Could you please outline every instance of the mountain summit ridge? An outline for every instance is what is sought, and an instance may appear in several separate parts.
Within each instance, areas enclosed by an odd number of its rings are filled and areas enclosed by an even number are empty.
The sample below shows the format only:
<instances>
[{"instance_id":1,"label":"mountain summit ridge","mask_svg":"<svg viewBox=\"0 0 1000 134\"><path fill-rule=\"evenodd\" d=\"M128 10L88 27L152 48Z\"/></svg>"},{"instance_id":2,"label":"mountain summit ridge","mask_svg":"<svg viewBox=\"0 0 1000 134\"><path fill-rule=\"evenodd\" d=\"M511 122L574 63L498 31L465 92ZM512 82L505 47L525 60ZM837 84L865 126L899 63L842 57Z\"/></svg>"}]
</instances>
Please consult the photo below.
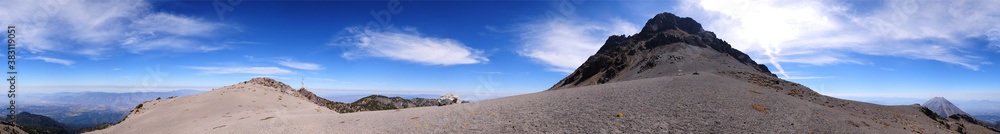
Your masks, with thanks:
<instances>
[{"instance_id":1,"label":"mountain summit ridge","mask_svg":"<svg viewBox=\"0 0 1000 134\"><path fill-rule=\"evenodd\" d=\"M603 46L574 72L550 88L550 90L600 84L612 82L654 77L667 76L673 73L663 74L663 71L678 70L682 72L686 70L697 70L702 68L699 62L685 62L686 58L705 58L713 60L728 60L719 58L729 58L744 65L722 64L729 67L737 66L775 77L764 64L759 64L748 55L734 48L725 41L716 37L715 33L703 29L701 24L689 17L679 17L671 13L661 13L648 20L640 32L630 36L622 35L616 35L610 36ZM657 74L635 75L651 69L656 70ZM692 50L686 51L691 46L715 51ZM665 63L673 64L677 63L676 67L657 67ZM704 55L713 55L713 57Z\"/></svg>"}]
</instances>

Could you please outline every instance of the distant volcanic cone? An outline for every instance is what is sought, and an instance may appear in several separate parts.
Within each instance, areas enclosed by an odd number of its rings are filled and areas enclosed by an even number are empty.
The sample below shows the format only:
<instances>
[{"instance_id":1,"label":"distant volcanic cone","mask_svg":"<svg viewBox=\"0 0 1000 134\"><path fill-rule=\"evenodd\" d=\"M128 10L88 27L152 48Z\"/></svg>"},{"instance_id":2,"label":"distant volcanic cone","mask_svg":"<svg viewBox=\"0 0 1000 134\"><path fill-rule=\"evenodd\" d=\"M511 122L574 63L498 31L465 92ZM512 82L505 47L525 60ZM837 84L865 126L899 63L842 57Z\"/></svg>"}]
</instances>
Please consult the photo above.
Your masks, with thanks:
<instances>
[{"instance_id":1,"label":"distant volcanic cone","mask_svg":"<svg viewBox=\"0 0 1000 134\"><path fill-rule=\"evenodd\" d=\"M923 105L940 116L946 118L952 115L959 114L964 114L969 115L963 111L946 99L942 97L934 97L923 104Z\"/></svg>"}]
</instances>

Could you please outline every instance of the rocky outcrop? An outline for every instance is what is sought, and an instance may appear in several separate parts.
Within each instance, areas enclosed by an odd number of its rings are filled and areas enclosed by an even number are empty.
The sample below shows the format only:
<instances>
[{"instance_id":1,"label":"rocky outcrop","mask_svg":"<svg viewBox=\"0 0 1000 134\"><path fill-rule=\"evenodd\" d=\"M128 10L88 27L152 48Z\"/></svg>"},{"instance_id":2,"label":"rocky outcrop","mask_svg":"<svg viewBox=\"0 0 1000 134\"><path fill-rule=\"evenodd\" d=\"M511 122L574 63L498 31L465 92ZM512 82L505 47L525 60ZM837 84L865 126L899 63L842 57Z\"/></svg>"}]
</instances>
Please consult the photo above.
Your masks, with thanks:
<instances>
[{"instance_id":1,"label":"rocky outcrop","mask_svg":"<svg viewBox=\"0 0 1000 134\"><path fill-rule=\"evenodd\" d=\"M326 106L334 102L321 97L319 97L313 93L309 91L304 88L300 88L300 89L296 91L301 97L302 98L321 106Z\"/></svg>"},{"instance_id":2,"label":"rocky outcrop","mask_svg":"<svg viewBox=\"0 0 1000 134\"><path fill-rule=\"evenodd\" d=\"M636 79L640 77L653 77L666 76L673 73L661 73L667 71L691 69L695 70L700 68L687 66L696 66L712 60L701 60L706 57L700 55L720 55L728 60L732 60L741 65L729 64L724 65L735 68L741 67L774 77L767 67L754 61L746 54L732 47L726 42L717 38L713 32L703 30L699 23L688 17L682 18L670 13L662 13L648 20L641 32L630 36L622 35L614 35L608 38L604 45L592 56L570 75L551 87L549 90L600 84L611 82ZM682 52L687 46L693 46L697 48L705 48L714 52L695 51L691 52ZM638 73L653 72L649 69L660 69L656 74L634 75ZM686 64L684 65L671 65L676 67L656 67L666 64ZM718 59L711 59L717 61Z\"/></svg>"},{"instance_id":3,"label":"rocky outcrop","mask_svg":"<svg viewBox=\"0 0 1000 134\"><path fill-rule=\"evenodd\" d=\"M968 127L972 125L977 125L984 126L988 129L989 129L994 133L1000 133L1000 130L994 127L988 126L990 124L981 121L970 116L966 114L955 114L948 116L948 117L945 123L950 125L947 126L950 127L956 127L956 131L960 133L981 133L979 132L971 132L966 129L966 127Z\"/></svg>"},{"instance_id":4,"label":"rocky outcrop","mask_svg":"<svg viewBox=\"0 0 1000 134\"><path fill-rule=\"evenodd\" d=\"M287 85L270 78L262 77L257 77L259 78L254 78L248 81L243 82L245 83L252 84L257 84L262 85L268 87L276 88L277 89L283 93L286 93L298 96L298 92L297 94L294 89Z\"/></svg>"},{"instance_id":5,"label":"rocky outcrop","mask_svg":"<svg viewBox=\"0 0 1000 134\"><path fill-rule=\"evenodd\" d=\"M0 121L0 133L7 134L27 134L27 132L23 130L26 128L23 126L8 122L4 121Z\"/></svg>"},{"instance_id":6,"label":"rocky outcrop","mask_svg":"<svg viewBox=\"0 0 1000 134\"><path fill-rule=\"evenodd\" d=\"M329 108L340 113L346 113L366 111L388 110L418 107L433 106L437 106L442 105L438 99L428 99L422 98L406 99L399 97L390 97L379 95L372 95L360 99L352 103L333 102L326 105Z\"/></svg>"},{"instance_id":7,"label":"rocky outcrop","mask_svg":"<svg viewBox=\"0 0 1000 134\"><path fill-rule=\"evenodd\" d=\"M442 95L438 100L440 101L440 105L446 105L457 104L461 104L462 102L462 101L457 95L453 94L444 94L446 95Z\"/></svg>"},{"instance_id":8,"label":"rocky outcrop","mask_svg":"<svg viewBox=\"0 0 1000 134\"><path fill-rule=\"evenodd\" d=\"M949 117L952 115L958 114L962 114L969 115L963 111L946 99L942 97L934 97L923 104L922 106L926 107L941 117Z\"/></svg>"}]
</instances>

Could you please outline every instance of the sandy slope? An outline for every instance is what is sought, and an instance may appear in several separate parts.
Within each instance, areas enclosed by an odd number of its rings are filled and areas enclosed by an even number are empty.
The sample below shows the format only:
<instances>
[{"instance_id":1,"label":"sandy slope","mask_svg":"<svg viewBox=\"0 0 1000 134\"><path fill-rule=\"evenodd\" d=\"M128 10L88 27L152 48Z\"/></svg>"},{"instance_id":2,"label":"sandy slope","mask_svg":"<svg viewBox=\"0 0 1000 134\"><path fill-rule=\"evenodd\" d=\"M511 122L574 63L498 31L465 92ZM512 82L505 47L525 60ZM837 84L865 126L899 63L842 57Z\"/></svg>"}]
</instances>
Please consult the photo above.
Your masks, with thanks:
<instances>
[{"instance_id":1,"label":"sandy slope","mask_svg":"<svg viewBox=\"0 0 1000 134\"><path fill-rule=\"evenodd\" d=\"M225 87L200 94L146 102L138 112L131 115L122 123L94 133L362 133L421 133L454 132L515 133L536 132L611 133L625 132L668 133L726 133L730 132L753 133L901 133L914 132L953 133L921 113L918 106L884 106L852 101L836 101L844 104L831 107L777 92L773 89L755 85L717 73L705 73L701 75L658 77L528 94L481 101L467 104L394 110L338 114L302 99L291 97L264 86L240 84ZM967 132L988 133L990 131L968 125ZM766 112L756 110L753 105L766 106ZM618 112L625 116L617 117Z\"/></svg>"},{"instance_id":2,"label":"sandy slope","mask_svg":"<svg viewBox=\"0 0 1000 134\"><path fill-rule=\"evenodd\" d=\"M291 94L283 93L274 88L260 85L241 83L198 94L167 99L155 100L144 102L141 107L134 111L121 123L95 133L225 133L240 132L269 133L288 132L295 127L266 127L269 126L294 126L300 122L289 120L289 116L297 117L306 116L317 116L336 113L330 110L303 99L295 97Z\"/></svg>"}]
</instances>

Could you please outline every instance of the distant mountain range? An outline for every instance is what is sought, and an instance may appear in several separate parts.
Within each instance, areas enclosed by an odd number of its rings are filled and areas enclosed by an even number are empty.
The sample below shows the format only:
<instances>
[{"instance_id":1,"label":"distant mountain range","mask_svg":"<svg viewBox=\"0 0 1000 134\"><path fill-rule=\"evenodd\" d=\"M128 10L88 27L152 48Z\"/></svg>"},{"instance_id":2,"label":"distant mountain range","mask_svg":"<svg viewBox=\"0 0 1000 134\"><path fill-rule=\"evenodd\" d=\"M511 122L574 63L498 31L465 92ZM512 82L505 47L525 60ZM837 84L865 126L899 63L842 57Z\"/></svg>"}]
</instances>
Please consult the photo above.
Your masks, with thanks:
<instances>
[{"instance_id":1,"label":"distant mountain range","mask_svg":"<svg viewBox=\"0 0 1000 134\"><path fill-rule=\"evenodd\" d=\"M985 122L992 123L1000 122L1000 102L995 101L983 100L949 100L952 104L968 114L973 117L977 119L981 120ZM921 102L925 102L929 99L911 98L887 97L841 97L847 99L866 102L885 105L902 105L921 104Z\"/></svg>"},{"instance_id":2,"label":"distant mountain range","mask_svg":"<svg viewBox=\"0 0 1000 134\"><path fill-rule=\"evenodd\" d=\"M21 97L18 101L18 112L26 112L51 117L52 119L65 124L67 129L75 129L94 126L103 123L116 123L122 119L131 109L142 102L159 98L166 98L172 96L181 96L199 93L204 91L192 90L177 90L166 92L143 92L121 93L93 92L65 92L41 94L34 94L27 97Z\"/></svg>"}]
</instances>

